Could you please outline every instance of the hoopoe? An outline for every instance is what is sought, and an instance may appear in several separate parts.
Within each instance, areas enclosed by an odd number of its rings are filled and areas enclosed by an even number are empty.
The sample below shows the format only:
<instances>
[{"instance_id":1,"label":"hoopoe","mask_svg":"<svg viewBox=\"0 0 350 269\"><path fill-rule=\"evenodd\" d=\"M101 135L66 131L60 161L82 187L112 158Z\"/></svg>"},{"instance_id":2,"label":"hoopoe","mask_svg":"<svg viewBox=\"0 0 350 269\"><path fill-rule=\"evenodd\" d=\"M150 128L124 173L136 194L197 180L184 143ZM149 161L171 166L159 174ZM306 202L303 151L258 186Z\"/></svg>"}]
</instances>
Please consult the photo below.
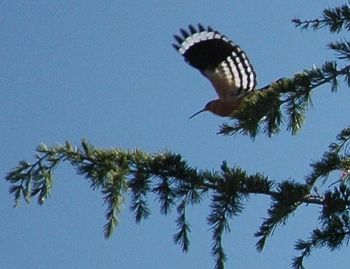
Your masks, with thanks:
<instances>
[{"instance_id":1,"label":"hoopoe","mask_svg":"<svg viewBox=\"0 0 350 269\"><path fill-rule=\"evenodd\" d=\"M184 57L185 61L198 70L210 81L217 93L219 99L213 100L207 103L204 108L191 116L191 118L205 111L209 111L219 116L225 117L230 115L233 111L239 107L243 99L247 94L255 89L256 85L256 74L251 64L244 51L236 44L217 31L213 30L210 26L205 29L200 23L197 28L189 24L189 32L180 28L181 36L173 35L177 42L173 47Z\"/></svg>"}]
</instances>

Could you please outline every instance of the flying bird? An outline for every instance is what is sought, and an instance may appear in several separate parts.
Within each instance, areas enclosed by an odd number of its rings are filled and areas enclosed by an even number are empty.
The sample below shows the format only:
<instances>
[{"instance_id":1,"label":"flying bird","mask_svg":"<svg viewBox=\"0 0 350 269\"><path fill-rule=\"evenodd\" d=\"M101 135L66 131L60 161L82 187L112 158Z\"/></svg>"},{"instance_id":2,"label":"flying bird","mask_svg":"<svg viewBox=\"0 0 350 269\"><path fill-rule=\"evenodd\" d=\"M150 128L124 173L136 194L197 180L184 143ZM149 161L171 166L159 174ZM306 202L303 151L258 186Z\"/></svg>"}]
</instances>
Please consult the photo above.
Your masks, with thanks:
<instances>
[{"instance_id":1,"label":"flying bird","mask_svg":"<svg viewBox=\"0 0 350 269\"><path fill-rule=\"evenodd\" d=\"M188 30L180 29L180 35L174 35L176 42L173 46L184 58L187 63L201 72L212 84L219 98L208 102L203 109L192 115L191 118L205 111L209 111L219 116L224 117L229 116L233 111L239 107L243 99L247 94L255 89L256 85L256 74L250 62L245 53L239 46L217 31L213 30L210 26L206 28L199 23L197 28L189 24Z\"/></svg>"}]
</instances>

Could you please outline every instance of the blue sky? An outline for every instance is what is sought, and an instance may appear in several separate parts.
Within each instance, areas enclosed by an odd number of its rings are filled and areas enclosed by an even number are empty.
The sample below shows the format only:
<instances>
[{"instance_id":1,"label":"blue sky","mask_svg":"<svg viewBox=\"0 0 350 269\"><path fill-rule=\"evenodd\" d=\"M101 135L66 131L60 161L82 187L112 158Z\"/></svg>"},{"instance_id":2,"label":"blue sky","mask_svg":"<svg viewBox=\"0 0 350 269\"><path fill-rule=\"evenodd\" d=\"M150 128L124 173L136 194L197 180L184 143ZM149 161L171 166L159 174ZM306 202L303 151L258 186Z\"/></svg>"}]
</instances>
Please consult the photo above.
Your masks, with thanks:
<instances>
[{"instance_id":1,"label":"blue sky","mask_svg":"<svg viewBox=\"0 0 350 269\"><path fill-rule=\"evenodd\" d=\"M314 106L308 111L305 125L297 137L285 132L271 138L260 136L253 141L244 136L224 137L216 135L219 125L227 120L205 112L190 120L189 116L203 107L206 102L215 98L215 93L206 79L185 63L171 46L178 29L192 23L210 25L237 43L245 50L257 73L259 86L263 86L283 76L288 77L314 64L320 65L334 56L326 48L327 43L342 36L333 36L325 32L299 31L290 23L293 18L316 18L323 8L340 4L345 1L276 1L103 1L0 1L0 97L1 159L0 174L2 178L21 159L33 160L34 148L42 142L51 145L68 140L76 145L84 137L97 147L139 148L148 152L156 152L166 149L180 153L193 166L204 169L218 169L224 159L231 165L239 165L251 173L260 172L277 181L292 179L299 181L310 171L308 163L318 159L341 128L348 124L348 119L338 112L349 108L344 84L336 95L326 87L317 89L313 97ZM110 240L103 238L104 210L102 195L89 189L89 183L75 174L71 167L64 165L57 170L52 195L41 208L33 201L29 206L22 202L16 210L8 193L9 185L3 180L0 185L0 259L4 269L35 268L213 268L214 262L210 255L211 233L206 223L208 200L190 210L191 244L189 253L185 254L171 241L176 229L174 221L177 215L161 216L156 202L151 199L152 213L149 220L137 225L129 214L127 200L117 229ZM316 216L319 209L312 206L302 207L287 223L285 227L278 229L261 254L256 252L254 235L265 214L270 200L262 196L250 199L245 212L230 223L232 232L227 235L224 243L228 257L227 268L288 268L295 251L292 246L296 239L307 236L317 222ZM306 264L308 268L345 267L350 261L343 249L332 253L325 250L316 251Z\"/></svg>"}]
</instances>

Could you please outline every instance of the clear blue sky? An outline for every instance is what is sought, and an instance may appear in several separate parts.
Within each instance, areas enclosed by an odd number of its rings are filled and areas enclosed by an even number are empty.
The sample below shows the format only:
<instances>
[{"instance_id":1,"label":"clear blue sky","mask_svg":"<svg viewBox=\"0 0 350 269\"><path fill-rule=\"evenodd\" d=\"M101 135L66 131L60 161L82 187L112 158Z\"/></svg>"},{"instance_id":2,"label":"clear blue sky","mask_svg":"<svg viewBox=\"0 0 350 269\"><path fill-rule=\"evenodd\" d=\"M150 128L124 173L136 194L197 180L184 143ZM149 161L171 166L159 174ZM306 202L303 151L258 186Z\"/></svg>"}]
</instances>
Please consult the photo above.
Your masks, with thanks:
<instances>
[{"instance_id":1,"label":"clear blue sky","mask_svg":"<svg viewBox=\"0 0 350 269\"><path fill-rule=\"evenodd\" d=\"M77 145L81 138L86 138L95 146L107 148L118 147L156 152L167 149L180 153L193 166L205 169L217 169L224 159L231 165L238 165L252 173L260 172L277 181L291 178L301 182L309 170L309 162L318 159L341 128L348 124L348 119L341 111L347 111L349 98L343 85L338 93L334 94L325 86L314 93L314 107L308 110L306 124L298 136L292 136L283 130L280 135L269 138L261 136L253 141L246 137L223 137L215 134L223 119L206 112L188 121L189 116L203 107L206 102L215 98L215 93L206 79L186 64L171 46L173 34L190 23L210 25L241 45L249 57L258 75L258 85L263 86L283 76L287 77L314 64L319 65L333 57L325 45L338 36L332 36L326 32L298 31L291 23L292 18L316 18L324 8L346 2L332 0L304 1L251 0L239 1L0 1L0 108L1 147L0 172L1 178L22 159L32 161L35 147L42 142L51 145L68 140ZM171 241L176 229L175 214L165 217L160 215L158 204L151 199L152 214L149 220L138 225L133 222L126 202L119 226L110 240L103 238L104 210L102 195L89 189L89 183L75 173L67 164L57 169L52 197L41 208L34 200L29 206L22 202L17 209L12 208L13 202L8 193L9 185L3 180L0 185L0 254L1 268L11 269L72 268L212 268L214 264L210 254L211 234L206 223L208 201L189 210L192 234L189 254L185 254ZM302 207L286 226L277 230L262 254L256 252L254 234L266 213L269 200L264 197L252 197L243 215L231 222L232 232L226 236L225 245L228 256L227 268L288 268L295 251L293 245L296 239L307 236L317 222L316 215L319 209L312 206ZM316 251L307 262L308 268L326 268L334 265L338 268L347 268L350 260L344 248L340 252Z\"/></svg>"}]
</instances>

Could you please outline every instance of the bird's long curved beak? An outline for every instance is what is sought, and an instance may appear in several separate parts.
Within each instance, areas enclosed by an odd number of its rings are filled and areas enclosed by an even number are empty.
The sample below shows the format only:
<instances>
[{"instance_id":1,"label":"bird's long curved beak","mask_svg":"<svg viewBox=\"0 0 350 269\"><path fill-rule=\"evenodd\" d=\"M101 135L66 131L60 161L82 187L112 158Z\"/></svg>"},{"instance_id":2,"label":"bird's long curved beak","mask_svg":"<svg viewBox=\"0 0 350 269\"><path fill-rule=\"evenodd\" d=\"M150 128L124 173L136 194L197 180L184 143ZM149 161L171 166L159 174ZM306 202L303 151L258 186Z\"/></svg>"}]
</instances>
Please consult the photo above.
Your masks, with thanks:
<instances>
[{"instance_id":1,"label":"bird's long curved beak","mask_svg":"<svg viewBox=\"0 0 350 269\"><path fill-rule=\"evenodd\" d=\"M188 118L190 119L199 114L206 111L205 107L204 109L201 110L197 112Z\"/></svg>"}]
</instances>

